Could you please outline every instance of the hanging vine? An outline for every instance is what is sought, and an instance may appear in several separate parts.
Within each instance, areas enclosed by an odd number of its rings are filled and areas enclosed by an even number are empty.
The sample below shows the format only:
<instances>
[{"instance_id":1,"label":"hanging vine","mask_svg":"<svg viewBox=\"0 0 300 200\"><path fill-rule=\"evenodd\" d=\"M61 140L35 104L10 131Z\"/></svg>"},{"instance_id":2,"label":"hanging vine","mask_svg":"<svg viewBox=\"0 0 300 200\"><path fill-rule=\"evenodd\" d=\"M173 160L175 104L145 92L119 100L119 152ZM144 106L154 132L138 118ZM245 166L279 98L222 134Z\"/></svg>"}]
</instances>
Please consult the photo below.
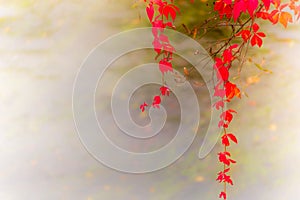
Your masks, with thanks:
<instances>
[{"instance_id":1,"label":"hanging vine","mask_svg":"<svg viewBox=\"0 0 300 200\"><path fill-rule=\"evenodd\" d=\"M191 31L187 26L183 24L186 33L194 38L198 35L200 38L209 33L209 30L216 29L222 27L229 27L231 31L231 36L216 42L215 44L208 48L210 55L215 61L214 67L217 77L217 82L214 89L214 96L219 98L219 101L213 105L214 108L222 111L218 125L223 131L221 138L221 144L224 146L223 151L218 153L218 160L223 165L223 169L217 173L217 181L223 184L223 188L219 194L219 198L226 200L228 195L226 189L228 184L233 185L234 183L230 174L231 170L230 166L236 163L228 149L232 143L238 143L237 136L229 131L229 126L237 112L231 108L225 109L224 104L230 102L235 98L241 98L241 89L233 82L231 70L233 65L238 65L237 69L238 75L240 75L249 47L254 47L261 48L266 34L260 28L258 20L265 21L269 21L272 25L281 24L286 28L289 24L300 19L300 6L298 0L290 0L290 2L282 3L281 0L216 0L213 5L212 12L213 17L206 19L203 23L196 27ZM151 106L159 108L161 103L161 96L169 95L170 91L164 80L164 73L173 72L172 60L175 49L170 43L168 37L164 32L166 28L175 29L175 20L180 11L173 0L143 0L146 4L146 10L147 16L152 26L152 32L154 37L153 44L154 49L157 54L159 68L162 74L162 85L160 88L160 94L154 97ZM149 105L145 101L140 107L143 113ZM186 68L183 69L185 75L189 75L190 71ZM201 34L198 32L199 28L203 30ZM255 65L263 70L261 66ZM189 1L194 4L194 0ZM187 11L182 10L183 14Z\"/></svg>"}]
</instances>

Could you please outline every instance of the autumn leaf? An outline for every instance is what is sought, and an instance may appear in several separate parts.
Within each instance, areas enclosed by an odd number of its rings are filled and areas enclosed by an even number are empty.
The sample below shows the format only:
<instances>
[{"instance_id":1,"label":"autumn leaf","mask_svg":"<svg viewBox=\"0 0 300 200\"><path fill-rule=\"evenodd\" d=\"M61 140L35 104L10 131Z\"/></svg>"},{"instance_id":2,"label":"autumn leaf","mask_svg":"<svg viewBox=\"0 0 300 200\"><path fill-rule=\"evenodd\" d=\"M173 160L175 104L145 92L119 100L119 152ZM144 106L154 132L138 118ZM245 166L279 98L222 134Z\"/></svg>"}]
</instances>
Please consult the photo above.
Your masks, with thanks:
<instances>
[{"instance_id":1,"label":"autumn leaf","mask_svg":"<svg viewBox=\"0 0 300 200\"><path fill-rule=\"evenodd\" d=\"M263 3L267 11L269 10L271 3L272 0L262 0Z\"/></svg>"},{"instance_id":2,"label":"autumn leaf","mask_svg":"<svg viewBox=\"0 0 300 200\"><path fill-rule=\"evenodd\" d=\"M225 85L225 89L226 95L228 101L231 101L232 98L236 96L236 97L241 98L241 93L239 89L236 85L237 84L230 83L232 82L227 81Z\"/></svg>"},{"instance_id":3,"label":"autumn leaf","mask_svg":"<svg viewBox=\"0 0 300 200\"><path fill-rule=\"evenodd\" d=\"M228 168L223 171L221 171L219 172L216 180L220 182L226 182L232 185L233 185L233 181L232 181L230 176L225 173L228 173L230 169L230 168Z\"/></svg>"},{"instance_id":4,"label":"autumn leaf","mask_svg":"<svg viewBox=\"0 0 300 200\"><path fill-rule=\"evenodd\" d=\"M157 108L161 107L159 106L161 102L161 100L160 96L155 96L153 100L152 106L156 108Z\"/></svg>"},{"instance_id":5,"label":"autumn leaf","mask_svg":"<svg viewBox=\"0 0 300 200\"><path fill-rule=\"evenodd\" d=\"M218 153L219 158L219 162L223 163L228 166L232 163L236 163L237 162L231 159L230 160L230 156L231 156L229 152L225 151L226 152L222 152Z\"/></svg>"},{"instance_id":6,"label":"autumn leaf","mask_svg":"<svg viewBox=\"0 0 300 200\"><path fill-rule=\"evenodd\" d=\"M140 108L143 113L145 111L145 107L149 106L148 105L145 101L141 106L140 104Z\"/></svg>"},{"instance_id":7,"label":"autumn leaf","mask_svg":"<svg viewBox=\"0 0 300 200\"><path fill-rule=\"evenodd\" d=\"M247 41L248 43L249 38L250 40L251 34L250 30L244 30L240 31L237 35L236 33L236 36L241 36L246 44Z\"/></svg>"},{"instance_id":8,"label":"autumn leaf","mask_svg":"<svg viewBox=\"0 0 300 200\"><path fill-rule=\"evenodd\" d=\"M233 17L234 21L238 21L237 20L239 17L241 13L242 12L246 12L247 8L247 6L244 0L240 0L236 2L235 2L232 13L233 13Z\"/></svg>"},{"instance_id":9,"label":"autumn leaf","mask_svg":"<svg viewBox=\"0 0 300 200\"><path fill-rule=\"evenodd\" d=\"M222 144L225 146L229 146L230 144L229 140L227 135L225 135L227 134L223 135L221 139L222 139Z\"/></svg>"},{"instance_id":10,"label":"autumn leaf","mask_svg":"<svg viewBox=\"0 0 300 200\"><path fill-rule=\"evenodd\" d=\"M229 146L230 144L229 139L235 143L237 143L238 142L235 136L231 133L226 133L228 134L224 134L221 139L222 139L222 144L225 146Z\"/></svg>"},{"instance_id":11,"label":"autumn leaf","mask_svg":"<svg viewBox=\"0 0 300 200\"><path fill-rule=\"evenodd\" d=\"M259 36L255 35L254 35L251 40L251 45L253 46L258 45L260 48L262 46L262 42L263 42L261 38Z\"/></svg>"},{"instance_id":12,"label":"autumn leaf","mask_svg":"<svg viewBox=\"0 0 300 200\"><path fill-rule=\"evenodd\" d=\"M217 0L215 3L214 10L219 12L220 20L221 18L222 20L225 15L229 20L232 16L232 6L230 4L226 4L223 0Z\"/></svg>"},{"instance_id":13,"label":"autumn leaf","mask_svg":"<svg viewBox=\"0 0 300 200\"><path fill-rule=\"evenodd\" d=\"M170 15L173 21L174 21L176 17L177 13L178 11L179 13L179 8L176 6L172 4L168 4L160 8L161 15L162 13L168 20Z\"/></svg>"},{"instance_id":14,"label":"autumn leaf","mask_svg":"<svg viewBox=\"0 0 300 200\"><path fill-rule=\"evenodd\" d=\"M249 0L247 1L246 1L248 5L247 4L247 9L250 16L253 17L254 11L257 9L258 5L258 0Z\"/></svg>"},{"instance_id":15,"label":"autumn leaf","mask_svg":"<svg viewBox=\"0 0 300 200\"><path fill-rule=\"evenodd\" d=\"M164 97L165 95L169 96L170 92L170 89L167 87L163 86L161 87L160 88L161 93Z\"/></svg>"},{"instance_id":16,"label":"autumn leaf","mask_svg":"<svg viewBox=\"0 0 300 200\"><path fill-rule=\"evenodd\" d=\"M231 176L225 175L224 176L223 182L226 182L230 184L231 185L233 185L233 180L232 182Z\"/></svg>"},{"instance_id":17,"label":"autumn leaf","mask_svg":"<svg viewBox=\"0 0 300 200\"><path fill-rule=\"evenodd\" d=\"M155 51L158 53L156 54L160 54L161 52L162 46L163 48L162 44L161 44L159 39L155 38L152 43L153 46Z\"/></svg>"},{"instance_id":18,"label":"autumn leaf","mask_svg":"<svg viewBox=\"0 0 300 200\"><path fill-rule=\"evenodd\" d=\"M159 68L162 73L167 73L165 72L171 71L171 72L173 71L172 64L171 62L167 61L167 59L164 59L160 61L159 64Z\"/></svg>"},{"instance_id":19,"label":"autumn leaf","mask_svg":"<svg viewBox=\"0 0 300 200\"><path fill-rule=\"evenodd\" d=\"M215 60L215 64L214 66L218 73L217 74L218 79L223 81L227 81L229 76L228 68L224 66L224 62L219 58L216 58Z\"/></svg>"},{"instance_id":20,"label":"autumn leaf","mask_svg":"<svg viewBox=\"0 0 300 200\"><path fill-rule=\"evenodd\" d=\"M223 198L224 200L228 199L227 198L226 192L222 191L219 195L219 198Z\"/></svg>"},{"instance_id":21,"label":"autumn leaf","mask_svg":"<svg viewBox=\"0 0 300 200\"><path fill-rule=\"evenodd\" d=\"M229 64L235 59L232 53L232 49L230 47L229 49L225 49L223 53L223 62Z\"/></svg>"},{"instance_id":22,"label":"autumn leaf","mask_svg":"<svg viewBox=\"0 0 300 200\"><path fill-rule=\"evenodd\" d=\"M147 15L150 22L152 22L154 14L154 9L153 4L149 4L146 8Z\"/></svg>"},{"instance_id":23,"label":"autumn leaf","mask_svg":"<svg viewBox=\"0 0 300 200\"><path fill-rule=\"evenodd\" d=\"M293 22L292 15L290 13L286 12L281 12L281 14L279 18L279 22L286 28L289 21L291 23Z\"/></svg>"},{"instance_id":24,"label":"autumn leaf","mask_svg":"<svg viewBox=\"0 0 300 200\"><path fill-rule=\"evenodd\" d=\"M237 144L238 143L236 137L231 133L227 133L229 134L226 134L230 139L231 140Z\"/></svg>"},{"instance_id":25,"label":"autumn leaf","mask_svg":"<svg viewBox=\"0 0 300 200\"><path fill-rule=\"evenodd\" d=\"M213 105L218 111L219 109L224 107L224 102L225 101L221 100L217 102Z\"/></svg>"},{"instance_id":26,"label":"autumn leaf","mask_svg":"<svg viewBox=\"0 0 300 200\"><path fill-rule=\"evenodd\" d=\"M270 18L270 14L266 12L257 12L256 15L257 18L261 18L265 20L268 20Z\"/></svg>"},{"instance_id":27,"label":"autumn leaf","mask_svg":"<svg viewBox=\"0 0 300 200\"><path fill-rule=\"evenodd\" d=\"M159 40L162 42L167 43L169 43L169 40L167 35L161 33L159 36Z\"/></svg>"},{"instance_id":28,"label":"autumn leaf","mask_svg":"<svg viewBox=\"0 0 300 200\"><path fill-rule=\"evenodd\" d=\"M225 90L223 88L219 88L222 87L223 83L222 85L222 82L220 82L215 86L214 91L214 96L217 96L223 98L225 95Z\"/></svg>"},{"instance_id":29,"label":"autumn leaf","mask_svg":"<svg viewBox=\"0 0 300 200\"><path fill-rule=\"evenodd\" d=\"M220 119L221 119L219 123L219 127L222 126L226 128L227 128L230 122L232 121L233 117L233 113L236 113L236 111L231 109L229 109L225 111L220 115Z\"/></svg>"},{"instance_id":30,"label":"autumn leaf","mask_svg":"<svg viewBox=\"0 0 300 200\"><path fill-rule=\"evenodd\" d=\"M251 44L252 46L259 45L257 46L261 47L263 42L261 38L267 36L262 32L258 32L259 28L258 24L256 23L254 23L252 27L253 31L254 32L252 37L251 40Z\"/></svg>"},{"instance_id":31,"label":"autumn leaf","mask_svg":"<svg viewBox=\"0 0 300 200\"><path fill-rule=\"evenodd\" d=\"M279 9L275 10L273 10L270 14L269 19L273 24L277 24L279 22L286 28L288 24L288 23L292 23L293 21L292 15L288 12L284 11L281 10L287 6L287 4L286 4L279 6Z\"/></svg>"}]
</instances>

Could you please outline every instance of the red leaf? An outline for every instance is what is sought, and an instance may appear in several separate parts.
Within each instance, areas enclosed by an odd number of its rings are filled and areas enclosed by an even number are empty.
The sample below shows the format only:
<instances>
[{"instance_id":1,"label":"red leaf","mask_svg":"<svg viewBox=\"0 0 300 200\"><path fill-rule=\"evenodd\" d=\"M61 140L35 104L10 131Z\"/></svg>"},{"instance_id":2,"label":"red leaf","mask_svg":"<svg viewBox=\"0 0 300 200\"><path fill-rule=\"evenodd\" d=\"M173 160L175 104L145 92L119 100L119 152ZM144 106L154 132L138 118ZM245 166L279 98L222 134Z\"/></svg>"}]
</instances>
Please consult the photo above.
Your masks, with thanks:
<instances>
[{"instance_id":1,"label":"red leaf","mask_svg":"<svg viewBox=\"0 0 300 200\"><path fill-rule=\"evenodd\" d=\"M164 25L162 20L157 20L157 19L152 22L152 27L161 29L164 28Z\"/></svg>"},{"instance_id":2,"label":"red leaf","mask_svg":"<svg viewBox=\"0 0 300 200\"><path fill-rule=\"evenodd\" d=\"M225 121L224 122L224 125L222 126L226 125L228 126L230 122L231 122L233 118L233 114L231 113L235 113L237 112L231 109L228 110L224 111L220 116L221 120Z\"/></svg>"},{"instance_id":3,"label":"red leaf","mask_svg":"<svg viewBox=\"0 0 300 200\"><path fill-rule=\"evenodd\" d=\"M247 3L248 4L247 7L248 12L251 17L253 17L253 14L256 9L257 9L258 5L258 0L248 0Z\"/></svg>"},{"instance_id":4,"label":"red leaf","mask_svg":"<svg viewBox=\"0 0 300 200\"><path fill-rule=\"evenodd\" d=\"M219 79L225 81L227 81L229 76L229 73L227 68L223 66L219 68L218 71L220 73L217 74Z\"/></svg>"},{"instance_id":5,"label":"red leaf","mask_svg":"<svg viewBox=\"0 0 300 200\"><path fill-rule=\"evenodd\" d=\"M160 88L161 93L164 97L165 95L169 96L170 92L170 89L167 87L163 86L161 87Z\"/></svg>"},{"instance_id":6,"label":"red leaf","mask_svg":"<svg viewBox=\"0 0 300 200\"><path fill-rule=\"evenodd\" d=\"M241 93L238 87L234 84L228 81L227 83L226 81L225 88L226 93L227 101L231 101L231 99L235 96L239 98L241 98Z\"/></svg>"},{"instance_id":7,"label":"red leaf","mask_svg":"<svg viewBox=\"0 0 300 200\"><path fill-rule=\"evenodd\" d=\"M162 13L168 20L169 16L170 15L173 21L175 20L177 13L178 11L179 13L179 8L172 4L167 4L169 5L165 5L162 9Z\"/></svg>"},{"instance_id":8,"label":"red leaf","mask_svg":"<svg viewBox=\"0 0 300 200\"><path fill-rule=\"evenodd\" d=\"M223 163L228 166L232 163L236 163L237 162L229 158L231 156L229 152L220 152L219 154L218 152L219 160L222 164Z\"/></svg>"},{"instance_id":9,"label":"red leaf","mask_svg":"<svg viewBox=\"0 0 300 200\"><path fill-rule=\"evenodd\" d=\"M232 54L232 48L228 48L230 49L225 49L223 53L223 59L224 63L228 63L229 64L230 63L235 59Z\"/></svg>"},{"instance_id":10,"label":"red leaf","mask_svg":"<svg viewBox=\"0 0 300 200\"><path fill-rule=\"evenodd\" d=\"M225 96L225 90L222 88L220 88L223 82L222 81L218 83L214 89L214 96L218 96L222 98Z\"/></svg>"},{"instance_id":11,"label":"red leaf","mask_svg":"<svg viewBox=\"0 0 300 200\"><path fill-rule=\"evenodd\" d=\"M248 43L249 38L251 37L251 33L250 30L243 30L241 31L235 35L237 36L241 36L246 44L247 41Z\"/></svg>"},{"instance_id":12,"label":"red leaf","mask_svg":"<svg viewBox=\"0 0 300 200\"><path fill-rule=\"evenodd\" d=\"M262 39L256 34L254 34L251 40L251 45L253 46L258 45L260 48L262 45Z\"/></svg>"},{"instance_id":13,"label":"red leaf","mask_svg":"<svg viewBox=\"0 0 300 200\"><path fill-rule=\"evenodd\" d=\"M148 104L144 102L141 106L140 104L140 108L143 113L145 111L145 107L149 106L148 105Z\"/></svg>"},{"instance_id":14,"label":"red leaf","mask_svg":"<svg viewBox=\"0 0 300 200\"><path fill-rule=\"evenodd\" d=\"M154 48L154 49L157 53L158 55L160 53L162 48L162 44L160 43L159 39L155 38L152 43L152 44Z\"/></svg>"},{"instance_id":15,"label":"red leaf","mask_svg":"<svg viewBox=\"0 0 300 200\"><path fill-rule=\"evenodd\" d=\"M251 44L252 46L259 45L257 46L261 47L263 42L261 38L261 37L265 37L266 35L262 32L256 32L260 29L259 28L258 24L254 23L252 27L254 32L254 34L251 40Z\"/></svg>"},{"instance_id":16,"label":"red leaf","mask_svg":"<svg viewBox=\"0 0 300 200\"><path fill-rule=\"evenodd\" d=\"M259 28L259 25L256 23L254 23L252 27L254 32L257 32Z\"/></svg>"},{"instance_id":17,"label":"red leaf","mask_svg":"<svg viewBox=\"0 0 300 200\"><path fill-rule=\"evenodd\" d=\"M278 23L279 19L279 11L278 10L273 10L270 14L269 16L269 20L274 24Z\"/></svg>"},{"instance_id":18,"label":"red leaf","mask_svg":"<svg viewBox=\"0 0 300 200\"><path fill-rule=\"evenodd\" d=\"M160 96L155 96L153 100L152 106L158 108L159 108L160 102L161 104L161 100Z\"/></svg>"},{"instance_id":19,"label":"red leaf","mask_svg":"<svg viewBox=\"0 0 300 200\"><path fill-rule=\"evenodd\" d=\"M227 128L228 127L227 124L223 123L225 122L221 120L220 122L219 120L218 126L219 128L223 126L223 127Z\"/></svg>"},{"instance_id":20,"label":"red leaf","mask_svg":"<svg viewBox=\"0 0 300 200\"><path fill-rule=\"evenodd\" d=\"M154 8L152 3L148 5L146 9L147 15L149 19L150 22L152 22L154 14Z\"/></svg>"},{"instance_id":21,"label":"red leaf","mask_svg":"<svg viewBox=\"0 0 300 200\"><path fill-rule=\"evenodd\" d=\"M220 171L218 174L218 176L216 180L220 182L226 182L232 185L233 185L233 183L230 176L226 175L226 173L231 169L229 168L225 169L224 171Z\"/></svg>"},{"instance_id":22,"label":"red leaf","mask_svg":"<svg viewBox=\"0 0 300 200\"><path fill-rule=\"evenodd\" d=\"M227 134L226 134L222 136L222 144L225 146L229 146L230 145L229 140Z\"/></svg>"},{"instance_id":23,"label":"red leaf","mask_svg":"<svg viewBox=\"0 0 300 200\"><path fill-rule=\"evenodd\" d=\"M271 2L271 0L262 0L267 11L268 10L269 10Z\"/></svg>"},{"instance_id":24,"label":"red leaf","mask_svg":"<svg viewBox=\"0 0 300 200\"><path fill-rule=\"evenodd\" d=\"M269 13L265 12L257 12L256 16L257 18L261 18L265 20L269 19L270 15Z\"/></svg>"},{"instance_id":25,"label":"red leaf","mask_svg":"<svg viewBox=\"0 0 300 200\"><path fill-rule=\"evenodd\" d=\"M230 168L228 168L224 170L224 173L226 173L230 171Z\"/></svg>"},{"instance_id":26,"label":"red leaf","mask_svg":"<svg viewBox=\"0 0 300 200\"><path fill-rule=\"evenodd\" d=\"M253 17L254 11L257 9L258 5L258 0L238 0L240 1L235 1L235 3L233 9L233 15L234 21L237 21L238 17L239 19L240 14L244 12L244 13L248 10L249 15L252 17Z\"/></svg>"},{"instance_id":27,"label":"red leaf","mask_svg":"<svg viewBox=\"0 0 300 200\"><path fill-rule=\"evenodd\" d=\"M162 73L165 73L169 71L173 71L172 64L171 62L167 61L167 59L164 59L160 61L159 64L159 68Z\"/></svg>"},{"instance_id":28,"label":"red leaf","mask_svg":"<svg viewBox=\"0 0 300 200\"><path fill-rule=\"evenodd\" d=\"M227 193L223 191L219 194L219 198L223 198L225 200L227 199L226 194Z\"/></svg>"},{"instance_id":29,"label":"red leaf","mask_svg":"<svg viewBox=\"0 0 300 200\"><path fill-rule=\"evenodd\" d=\"M218 79L222 81L227 81L229 76L228 68L224 66L225 62L224 64L223 61L219 58L215 58L215 63L214 67L217 72L217 74L216 74ZM228 52L226 56L226 52L225 55L223 53L224 61L225 59L228 63L230 61L227 61L233 58L231 53Z\"/></svg>"},{"instance_id":30,"label":"red leaf","mask_svg":"<svg viewBox=\"0 0 300 200\"><path fill-rule=\"evenodd\" d=\"M245 0L241 0L239 1L234 4L233 13L233 17L234 21L237 21L238 17L240 16L241 12L245 12L247 7L247 6L244 1Z\"/></svg>"},{"instance_id":31,"label":"red leaf","mask_svg":"<svg viewBox=\"0 0 300 200\"><path fill-rule=\"evenodd\" d=\"M226 134L230 139L231 140L236 143L238 143L237 138L231 133L227 133L229 134Z\"/></svg>"},{"instance_id":32,"label":"red leaf","mask_svg":"<svg viewBox=\"0 0 300 200\"><path fill-rule=\"evenodd\" d=\"M240 45L236 44L234 44L230 46L229 49L232 50L238 47Z\"/></svg>"},{"instance_id":33,"label":"red leaf","mask_svg":"<svg viewBox=\"0 0 300 200\"><path fill-rule=\"evenodd\" d=\"M232 4L232 0L223 0L224 3L228 5Z\"/></svg>"},{"instance_id":34,"label":"red leaf","mask_svg":"<svg viewBox=\"0 0 300 200\"><path fill-rule=\"evenodd\" d=\"M242 33L242 37L244 41L244 42L248 42L248 41L251 36L250 30L244 30Z\"/></svg>"},{"instance_id":35,"label":"red leaf","mask_svg":"<svg viewBox=\"0 0 300 200\"><path fill-rule=\"evenodd\" d=\"M165 43L169 43L169 41L168 36L167 36L164 34L160 34L159 37L160 41Z\"/></svg>"},{"instance_id":36,"label":"red leaf","mask_svg":"<svg viewBox=\"0 0 300 200\"><path fill-rule=\"evenodd\" d=\"M230 4L226 4L223 0L217 0L215 3L214 10L218 12L221 20L225 15L229 20L231 18L232 14L232 6Z\"/></svg>"},{"instance_id":37,"label":"red leaf","mask_svg":"<svg viewBox=\"0 0 300 200\"><path fill-rule=\"evenodd\" d=\"M219 107L223 108L224 106L224 102L221 100L217 102L214 104L214 107L218 110L221 108Z\"/></svg>"},{"instance_id":38,"label":"red leaf","mask_svg":"<svg viewBox=\"0 0 300 200\"><path fill-rule=\"evenodd\" d=\"M233 185L233 182L230 176L226 175L224 175L223 182L226 182L230 184L231 185Z\"/></svg>"},{"instance_id":39,"label":"red leaf","mask_svg":"<svg viewBox=\"0 0 300 200\"><path fill-rule=\"evenodd\" d=\"M164 23L164 27L166 27L175 28L175 27L172 22L166 22L168 23Z\"/></svg>"},{"instance_id":40,"label":"red leaf","mask_svg":"<svg viewBox=\"0 0 300 200\"><path fill-rule=\"evenodd\" d=\"M259 33L255 33L259 36L262 37L266 37L265 33L261 32L257 32Z\"/></svg>"}]
</instances>

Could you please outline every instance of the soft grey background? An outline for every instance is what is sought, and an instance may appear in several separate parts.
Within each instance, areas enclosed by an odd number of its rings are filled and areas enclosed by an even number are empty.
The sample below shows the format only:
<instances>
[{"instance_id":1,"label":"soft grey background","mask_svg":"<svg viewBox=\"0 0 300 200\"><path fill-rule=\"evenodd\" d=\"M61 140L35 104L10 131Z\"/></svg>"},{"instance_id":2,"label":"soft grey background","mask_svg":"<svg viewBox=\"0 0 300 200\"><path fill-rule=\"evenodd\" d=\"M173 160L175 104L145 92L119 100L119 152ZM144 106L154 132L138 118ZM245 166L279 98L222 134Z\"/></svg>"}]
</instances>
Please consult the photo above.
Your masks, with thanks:
<instances>
[{"instance_id":1,"label":"soft grey background","mask_svg":"<svg viewBox=\"0 0 300 200\"><path fill-rule=\"evenodd\" d=\"M122 174L101 165L89 155L80 142L74 127L71 102L73 82L81 63L91 49L100 42L111 35L127 28L140 26L137 11L130 8L130 3L119 4L119 1L69 0L37 1L29 0L1 1L0 8L0 109L1 113L0 120L0 199L109 199L156 199L217 199L217 193L222 187L214 182L217 169L216 152L221 148L217 146L211 157L201 161L197 160L197 151L189 151L185 157L170 167L155 173L140 175ZM246 88L249 98L245 97L235 105L240 114L233 123L232 131L238 132L240 144L232 148L238 163L234 169L235 187L229 189L232 199L298 199L300 138L298 125L300 120L299 107L300 64L299 60L300 44L299 25L296 25L286 32L280 27L275 29L266 28L273 39L266 39L265 47L270 50L261 53L267 60L266 67L272 70L273 74L263 76L261 81ZM259 72L248 64L245 70L254 75ZM200 142L195 142L193 150L198 148Z\"/></svg>"}]
</instances>

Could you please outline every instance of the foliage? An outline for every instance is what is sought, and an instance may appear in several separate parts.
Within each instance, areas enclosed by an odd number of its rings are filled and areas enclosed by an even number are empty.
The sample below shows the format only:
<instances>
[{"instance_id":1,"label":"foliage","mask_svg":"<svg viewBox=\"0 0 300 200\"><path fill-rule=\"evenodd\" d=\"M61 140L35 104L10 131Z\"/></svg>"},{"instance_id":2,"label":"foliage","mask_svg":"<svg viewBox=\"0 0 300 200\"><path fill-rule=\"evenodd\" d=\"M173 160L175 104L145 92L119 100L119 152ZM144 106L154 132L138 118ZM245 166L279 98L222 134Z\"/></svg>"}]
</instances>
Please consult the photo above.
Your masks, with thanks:
<instances>
[{"instance_id":1,"label":"foliage","mask_svg":"<svg viewBox=\"0 0 300 200\"><path fill-rule=\"evenodd\" d=\"M231 69L233 65L237 66L238 75L240 75L248 50L249 46L261 48L263 45L263 41L267 36L265 32L260 30L259 22L266 21L274 25L280 24L286 28L291 23L300 19L300 6L297 0L290 0L290 2L284 3L279 0L217 0L211 5L201 2L206 6L203 12L212 14L205 19L199 20L199 24L191 29L189 27L190 23L186 22L189 25L181 24L187 34L194 38L201 38L214 31L224 28L229 32L228 37L218 40L207 48L211 56L215 59L214 69L216 72L218 81L215 86L215 91L214 96L219 97L219 101L213 105L216 110L222 109L218 126L224 130L221 138L221 142L224 147L224 151L218 153L219 162L223 164L223 170L217 173L217 181L224 184L224 188L219 195L220 198L227 199L228 195L226 190L227 184L233 185L234 183L230 175L230 165L237 162L231 158L231 154L228 150L232 143L238 143L236 135L227 131L234 115L238 113L232 109L225 109L225 103L229 103L235 98L241 98L241 90L233 81L231 75ZM185 10L179 8L188 2L178 0L178 5L172 0L143 0L146 4L146 10L147 16L153 28L153 45L154 49L157 54L158 64L163 77L165 73L173 73L173 68L172 61L175 50L164 31L167 28L176 29L175 25L175 21L179 13L184 14ZM152 106L158 108L161 102L161 96L168 96L170 91L163 78L163 82L160 91L160 95L154 96L152 104L143 103L140 107L143 113L146 107ZM184 75L189 76L191 69L184 68ZM201 4L192 0L188 3L195 3L195 6ZM254 64L261 70L266 71L260 65Z\"/></svg>"}]
</instances>

